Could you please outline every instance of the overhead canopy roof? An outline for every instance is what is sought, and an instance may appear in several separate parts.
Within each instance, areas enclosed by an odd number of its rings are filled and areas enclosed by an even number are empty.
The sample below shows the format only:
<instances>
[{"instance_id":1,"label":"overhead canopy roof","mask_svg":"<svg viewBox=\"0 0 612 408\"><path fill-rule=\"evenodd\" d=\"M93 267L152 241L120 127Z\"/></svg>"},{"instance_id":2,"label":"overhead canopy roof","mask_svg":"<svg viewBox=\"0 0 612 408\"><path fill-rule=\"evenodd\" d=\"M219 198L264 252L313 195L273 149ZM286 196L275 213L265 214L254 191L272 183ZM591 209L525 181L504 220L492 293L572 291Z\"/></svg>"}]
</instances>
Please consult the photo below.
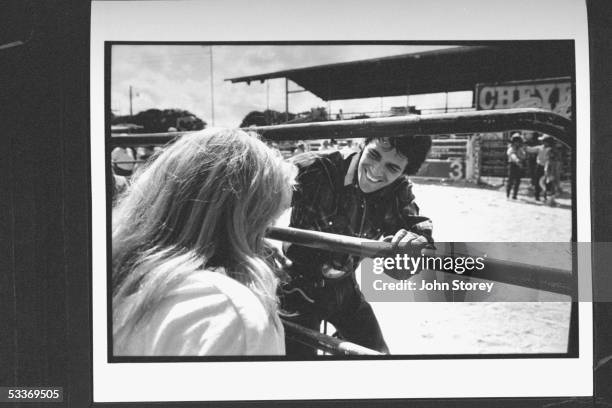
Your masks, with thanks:
<instances>
[{"instance_id":1,"label":"overhead canopy roof","mask_svg":"<svg viewBox=\"0 0 612 408\"><path fill-rule=\"evenodd\" d=\"M308 67L227 79L233 83L260 81L277 78L287 78L324 100L335 100L372 97L474 90L477 83L500 82L569 76L574 78L574 50L572 41L514 41L483 46L466 46L373 59Z\"/></svg>"}]
</instances>

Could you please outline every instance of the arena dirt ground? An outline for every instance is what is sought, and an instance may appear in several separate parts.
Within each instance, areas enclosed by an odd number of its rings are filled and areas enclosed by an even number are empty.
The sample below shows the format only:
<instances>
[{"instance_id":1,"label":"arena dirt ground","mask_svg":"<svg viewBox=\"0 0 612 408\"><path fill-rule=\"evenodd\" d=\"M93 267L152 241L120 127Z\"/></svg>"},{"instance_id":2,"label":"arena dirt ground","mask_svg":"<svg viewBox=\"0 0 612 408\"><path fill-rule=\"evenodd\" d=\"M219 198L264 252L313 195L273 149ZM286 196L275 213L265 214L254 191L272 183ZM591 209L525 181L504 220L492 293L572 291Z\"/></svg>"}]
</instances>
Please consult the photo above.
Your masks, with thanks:
<instances>
[{"instance_id":1,"label":"arena dirt ground","mask_svg":"<svg viewBox=\"0 0 612 408\"><path fill-rule=\"evenodd\" d=\"M564 353L567 346L570 306L569 302L526 302L404 302L400 303L378 302L372 304L392 354L467 354ZM552 207L536 202L530 194L525 181L517 200L506 200L504 186L484 188L450 185L437 182L425 182L417 180L413 189L422 214L433 219L435 239L440 242L513 242L509 247L520 246L520 252L509 249L505 257L546 265L556 262L566 265L570 255L563 245L550 247L562 251L558 254L543 254L534 246L535 251L524 250L526 242L569 242L571 235L571 199L567 193L557 199L558 206ZM525 290L506 285L496 288L506 298ZM552 300L556 298L540 291L532 298Z\"/></svg>"}]
</instances>

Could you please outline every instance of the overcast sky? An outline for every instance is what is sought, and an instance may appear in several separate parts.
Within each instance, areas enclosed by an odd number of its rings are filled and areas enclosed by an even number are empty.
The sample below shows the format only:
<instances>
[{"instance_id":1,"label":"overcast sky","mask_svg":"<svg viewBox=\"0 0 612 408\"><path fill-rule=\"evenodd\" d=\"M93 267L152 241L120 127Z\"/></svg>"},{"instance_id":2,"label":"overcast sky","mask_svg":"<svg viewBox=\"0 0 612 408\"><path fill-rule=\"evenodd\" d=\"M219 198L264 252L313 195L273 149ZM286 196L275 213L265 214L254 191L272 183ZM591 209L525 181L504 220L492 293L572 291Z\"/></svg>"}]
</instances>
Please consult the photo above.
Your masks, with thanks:
<instances>
[{"instance_id":1,"label":"overcast sky","mask_svg":"<svg viewBox=\"0 0 612 408\"><path fill-rule=\"evenodd\" d=\"M212 126L211 93L211 47L213 56L214 126L237 127L249 111L271 109L284 112L285 108L284 79L269 80L269 86L258 82L233 84L225 79L236 77L325 64L360 60L449 47L419 46L381 46L375 45L335 46L252 46L144 45L114 45L112 49L111 80L111 109L118 115L129 115L129 86L133 87L133 114L150 108L165 109L173 108L189 110ZM393 106L406 106L406 96L349 100L326 102L308 92L289 95L289 110L293 113L303 112L318 106L325 107L333 113L341 109L345 112L379 111L381 107L386 110ZM445 93L420 96L410 96L409 104L422 108L444 107L446 103ZM450 93L448 107L467 106L471 105L471 92ZM300 89L297 85L290 82L290 89Z\"/></svg>"}]
</instances>

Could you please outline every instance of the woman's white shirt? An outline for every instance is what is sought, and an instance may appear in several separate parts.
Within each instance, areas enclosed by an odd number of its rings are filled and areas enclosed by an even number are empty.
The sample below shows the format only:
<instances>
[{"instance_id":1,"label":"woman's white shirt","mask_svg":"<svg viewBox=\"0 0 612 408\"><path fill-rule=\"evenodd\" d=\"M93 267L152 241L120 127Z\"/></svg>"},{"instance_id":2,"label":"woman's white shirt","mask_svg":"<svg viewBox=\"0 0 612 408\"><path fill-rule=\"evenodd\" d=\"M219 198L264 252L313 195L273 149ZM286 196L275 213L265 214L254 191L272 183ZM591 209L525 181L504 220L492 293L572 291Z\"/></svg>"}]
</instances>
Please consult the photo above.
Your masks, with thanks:
<instances>
[{"instance_id":1,"label":"woman's white shirt","mask_svg":"<svg viewBox=\"0 0 612 408\"><path fill-rule=\"evenodd\" d=\"M205 270L192 273L185 281L170 292L158 306L149 319L127 335L115 339L113 353L117 356L181 356L264 355L285 355L284 332L282 324L277 316L270 316L257 296L247 287L218 270L212 271Z\"/></svg>"}]
</instances>

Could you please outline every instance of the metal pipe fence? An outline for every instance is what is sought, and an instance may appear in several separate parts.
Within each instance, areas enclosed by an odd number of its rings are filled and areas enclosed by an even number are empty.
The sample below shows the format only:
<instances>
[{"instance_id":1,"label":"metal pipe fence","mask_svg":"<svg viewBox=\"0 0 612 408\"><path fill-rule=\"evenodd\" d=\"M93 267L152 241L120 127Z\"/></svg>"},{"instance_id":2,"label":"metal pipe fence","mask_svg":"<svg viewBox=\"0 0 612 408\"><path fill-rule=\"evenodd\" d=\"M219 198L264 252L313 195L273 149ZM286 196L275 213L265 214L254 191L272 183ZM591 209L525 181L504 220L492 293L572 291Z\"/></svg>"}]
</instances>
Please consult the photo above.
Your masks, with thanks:
<instances>
[{"instance_id":1,"label":"metal pipe fence","mask_svg":"<svg viewBox=\"0 0 612 408\"><path fill-rule=\"evenodd\" d=\"M484 269L472 271L469 276L491 281L572 296L575 291L572 274L567 270L488 258ZM267 236L268 238L318 249L345 253L357 256L374 258L379 257L392 257L397 251L391 243L322 232L304 230L286 227L273 227L268 229ZM454 257L454 254L438 252L429 256L448 257ZM444 270L438 270L444 273L453 274Z\"/></svg>"},{"instance_id":2,"label":"metal pipe fence","mask_svg":"<svg viewBox=\"0 0 612 408\"><path fill-rule=\"evenodd\" d=\"M422 135L430 135L454 133L474 133L497 132L512 130L530 130L549 134L570 148L576 147L572 121L547 110L532 108L518 109L472 111L424 115L399 116L395 117L302 123L243 128L244 130L258 133L263 138L271 141L329 139L345 139L407 135L411 134ZM111 137L111 146L163 145L189 132L174 132L170 133L118 135Z\"/></svg>"}]
</instances>

